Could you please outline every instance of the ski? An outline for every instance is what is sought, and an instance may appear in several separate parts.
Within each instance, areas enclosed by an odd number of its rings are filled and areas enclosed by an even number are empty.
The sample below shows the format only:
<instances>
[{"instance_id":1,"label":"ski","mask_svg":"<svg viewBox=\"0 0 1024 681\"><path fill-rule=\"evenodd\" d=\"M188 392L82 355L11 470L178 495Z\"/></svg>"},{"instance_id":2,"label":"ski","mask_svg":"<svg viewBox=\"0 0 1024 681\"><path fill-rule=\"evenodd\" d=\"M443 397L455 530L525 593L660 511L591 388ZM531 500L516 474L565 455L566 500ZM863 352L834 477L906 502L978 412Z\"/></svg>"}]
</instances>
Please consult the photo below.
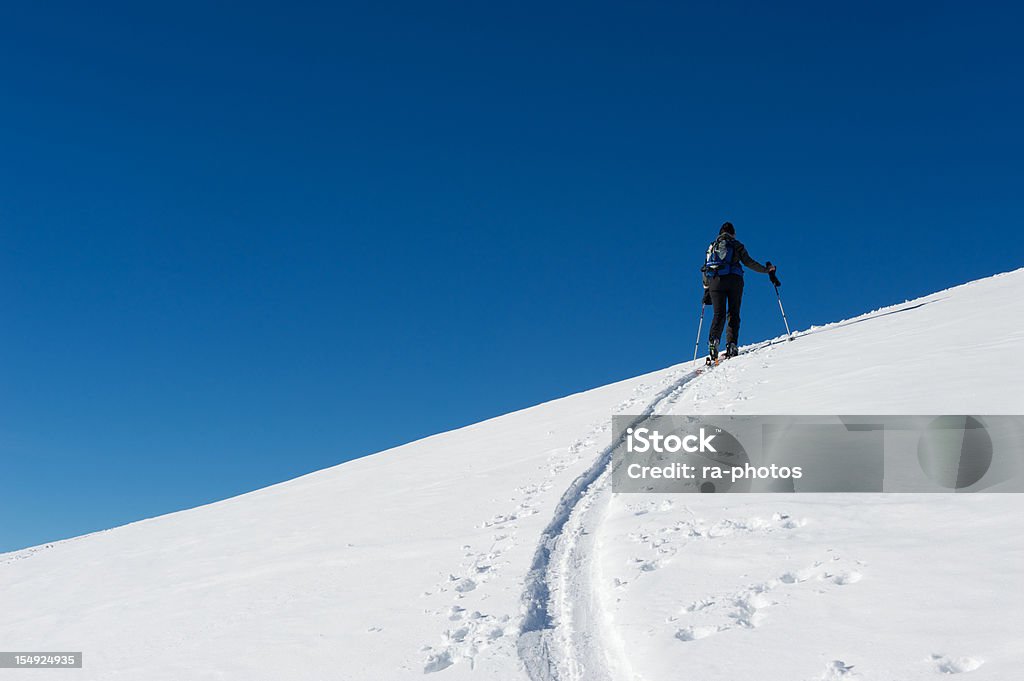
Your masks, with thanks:
<instances>
[{"instance_id":1,"label":"ski","mask_svg":"<svg viewBox=\"0 0 1024 681\"><path fill-rule=\"evenodd\" d=\"M694 372L699 375L719 365L728 359L728 357L721 354L717 360L712 360L710 356L705 358L705 365L702 367L698 367Z\"/></svg>"}]
</instances>

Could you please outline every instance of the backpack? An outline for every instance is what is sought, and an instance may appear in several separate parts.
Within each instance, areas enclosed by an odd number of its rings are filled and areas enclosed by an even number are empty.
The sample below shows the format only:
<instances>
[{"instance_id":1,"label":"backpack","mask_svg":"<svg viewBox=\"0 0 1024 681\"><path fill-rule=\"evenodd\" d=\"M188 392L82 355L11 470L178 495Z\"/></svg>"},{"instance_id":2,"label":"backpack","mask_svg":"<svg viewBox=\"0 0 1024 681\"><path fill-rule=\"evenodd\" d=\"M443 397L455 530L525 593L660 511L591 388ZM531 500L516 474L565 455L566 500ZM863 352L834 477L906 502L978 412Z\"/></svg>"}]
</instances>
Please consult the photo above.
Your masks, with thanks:
<instances>
[{"instance_id":1,"label":"backpack","mask_svg":"<svg viewBox=\"0 0 1024 681\"><path fill-rule=\"evenodd\" d=\"M702 270L710 277L727 274L733 272L736 256L733 239L729 238L718 238L709 245L706 254L705 264Z\"/></svg>"}]
</instances>

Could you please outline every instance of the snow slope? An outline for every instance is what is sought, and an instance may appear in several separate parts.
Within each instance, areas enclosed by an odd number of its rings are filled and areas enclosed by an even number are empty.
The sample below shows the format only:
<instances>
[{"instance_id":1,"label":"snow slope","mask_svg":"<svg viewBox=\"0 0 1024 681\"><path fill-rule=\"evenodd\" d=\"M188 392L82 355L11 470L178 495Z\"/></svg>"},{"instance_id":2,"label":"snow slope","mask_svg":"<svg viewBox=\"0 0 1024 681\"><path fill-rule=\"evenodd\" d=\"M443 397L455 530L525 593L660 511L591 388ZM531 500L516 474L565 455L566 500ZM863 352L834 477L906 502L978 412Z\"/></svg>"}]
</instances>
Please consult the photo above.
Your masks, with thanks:
<instances>
[{"instance_id":1,"label":"snow slope","mask_svg":"<svg viewBox=\"0 0 1024 681\"><path fill-rule=\"evenodd\" d=\"M1022 414L1024 401L1016 384L1024 375L1024 269L800 334L798 341L761 348L699 377L687 363L476 424L225 501L62 542L0 556L0 650L81 650L83 670L0 670L0 679L333 679L515 679L866 680L903 681L966 673L970 679L1013 679L1024 669L1021 583L1024 572L1023 502L1018 495L612 495L606 483L611 414L718 413L917 413Z\"/></svg>"}]
</instances>

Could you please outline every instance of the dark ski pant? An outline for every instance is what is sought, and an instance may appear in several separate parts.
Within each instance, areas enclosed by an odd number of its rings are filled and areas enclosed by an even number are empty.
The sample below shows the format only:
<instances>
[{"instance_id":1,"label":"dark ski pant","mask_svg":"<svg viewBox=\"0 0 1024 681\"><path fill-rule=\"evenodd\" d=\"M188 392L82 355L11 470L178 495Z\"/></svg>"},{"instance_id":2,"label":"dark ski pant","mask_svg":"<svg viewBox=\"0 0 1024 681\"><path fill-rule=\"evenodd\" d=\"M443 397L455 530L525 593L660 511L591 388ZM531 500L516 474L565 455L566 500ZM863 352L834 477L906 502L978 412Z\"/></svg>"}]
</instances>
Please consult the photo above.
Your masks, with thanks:
<instances>
[{"instance_id":1,"label":"dark ski pant","mask_svg":"<svg viewBox=\"0 0 1024 681\"><path fill-rule=\"evenodd\" d=\"M714 313L709 335L709 341L719 341L728 316L728 327L726 331L726 343L738 343L738 337L740 326L740 310L744 283L743 276L735 274L712 277L709 281L709 292L713 307Z\"/></svg>"}]
</instances>

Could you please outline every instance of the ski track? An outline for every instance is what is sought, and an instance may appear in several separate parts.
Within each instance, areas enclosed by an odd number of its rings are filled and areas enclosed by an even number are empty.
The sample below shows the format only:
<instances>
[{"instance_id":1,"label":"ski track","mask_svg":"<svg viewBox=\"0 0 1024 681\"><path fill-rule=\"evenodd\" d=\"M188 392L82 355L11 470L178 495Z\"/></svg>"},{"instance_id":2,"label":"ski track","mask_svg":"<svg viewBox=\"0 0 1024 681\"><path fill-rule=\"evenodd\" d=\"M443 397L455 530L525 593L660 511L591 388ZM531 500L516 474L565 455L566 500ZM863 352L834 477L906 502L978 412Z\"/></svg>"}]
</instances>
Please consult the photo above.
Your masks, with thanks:
<instances>
[{"instance_id":1,"label":"ski track","mask_svg":"<svg viewBox=\"0 0 1024 681\"><path fill-rule=\"evenodd\" d=\"M625 432L599 453L591 466L573 481L563 494L549 523L543 532L526 578L522 599L525 614L522 621L517 646L521 660L532 681L604 681L612 678L612 673L629 665L618 641L605 633L605 612L598 590L591 585L600 579L595 573L600 567L592 557L595 552L595 535L585 529L600 523L607 506L612 455L625 437ZM696 369L685 373L655 395L630 425L636 427L678 398L684 388L706 372Z\"/></svg>"},{"instance_id":2,"label":"ski track","mask_svg":"<svg viewBox=\"0 0 1024 681\"><path fill-rule=\"evenodd\" d=\"M597 424L568 447L551 450L548 477L540 482L521 486L514 490L515 508L486 519L479 526L492 532L488 547L461 546L465 558L457 571L449 574L423 595L451 593L450 606L432 610L447 623L439 644L424 644L424 674L438 673L462 661L474 668L481 653L495 645L502 645L508 635L517 635L515 645L522 662L532 681L605 681L627 672L628 662L618 639L609 632L598 582L595 537L587 528L599 527L608 506L612 453L621 444L624 434L597 453L592 464L563 491L552 517L541 534L523 585L521 622L517 628L511 616L472 609L466 598L482 605L487 599L478 595L506 564L503 554L518 542L519 519L536 514L539 497L551 489L554 477L595 447L599 437L610 429L607 421ZM701 365L688 370L681 368L665 377L661 391L648 398L649 385L639 384L632 395L617 406L616 413L647 403L630 425L634 427L671 407L689 385L712 370ZM784 341L776 339L742 348L740 354L749 354Z\"/></svg>"},{"instance_id":3,"label":"ski track","mask_svg":"<svg viewBox=\"0 0 1024 681\"><path fill-rule=\"evenodd\" d=\"M516 505L481 522L478 527L491 533L486 547L460 546L465 558L456 571L448 573L422 596L427 598L442 594L450 594L449 605L429 610L443 619L445 626L440 643L427 643L420 650L424 654L423 671L427 674L440 672L460 663L466 663L473 670L484 651L499 655L515 646L512 636L518 636L520 628L509 614L496 614L477 607L487 605L487 583L501 572L507 563L503 554L517 544L520 520L537 514L541 496L549 492L558 474L598 450L600 438L610 429L610 423L603 419L590 427L583 436L577 438L567 447L559 447L548 451L548 474L544 479L515 487L511 500ZM632 395L616 405L615 413L624 413L650 401L651 384L640 383L635 386ZM677 369L662 380L662 385L670 384L669 389L678 383L677 377L686 370Z\"/></svg>"}]
</instances>

